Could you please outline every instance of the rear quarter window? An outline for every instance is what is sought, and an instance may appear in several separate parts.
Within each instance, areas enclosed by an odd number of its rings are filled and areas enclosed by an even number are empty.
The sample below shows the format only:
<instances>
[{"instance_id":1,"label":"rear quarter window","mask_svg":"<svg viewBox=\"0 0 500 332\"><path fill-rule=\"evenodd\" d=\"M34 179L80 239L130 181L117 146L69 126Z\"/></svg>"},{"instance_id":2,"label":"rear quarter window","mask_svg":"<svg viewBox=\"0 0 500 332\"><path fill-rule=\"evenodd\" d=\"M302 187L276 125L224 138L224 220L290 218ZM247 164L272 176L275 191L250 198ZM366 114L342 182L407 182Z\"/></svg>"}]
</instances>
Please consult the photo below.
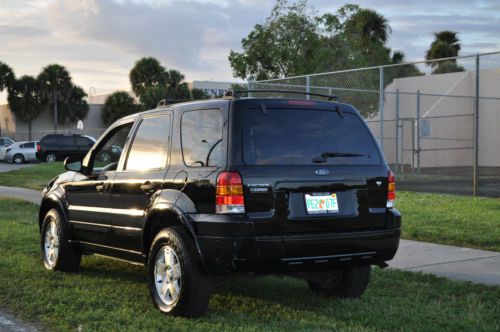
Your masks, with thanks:
<instances>
[{"instance_id":1,"label":"rear quarter window","mask_svg":"<svg viewBox=\"0 0 500 332\"><path fill-rule=\"evenodd\" d=\"M252 165L379 165L382 161L376 144L364 121L354 114L349 112L343 112L343 119L335 110L287 109L269 109L267 114L258 109L248 109L243 112L242 124L243 132L243 157L245 164ZM321 163L312 161L326 153L356 154L358 156L334 157L328 157Z\"/></svg>"},{"instance_id":2,"label":"rear quarter window","mask_svg":"<svg viewBox=\"0 0 500 332\"><path fill-rule=\"evenodd\" d=\"M222 111L218 109L213 109L209 110L198 110L185 112L182 116L181 125L181 131L182 151L184 162L187 166L192 167L221 166L222 160L222 138L223 122Z\"/></svg>"}]
</instances>

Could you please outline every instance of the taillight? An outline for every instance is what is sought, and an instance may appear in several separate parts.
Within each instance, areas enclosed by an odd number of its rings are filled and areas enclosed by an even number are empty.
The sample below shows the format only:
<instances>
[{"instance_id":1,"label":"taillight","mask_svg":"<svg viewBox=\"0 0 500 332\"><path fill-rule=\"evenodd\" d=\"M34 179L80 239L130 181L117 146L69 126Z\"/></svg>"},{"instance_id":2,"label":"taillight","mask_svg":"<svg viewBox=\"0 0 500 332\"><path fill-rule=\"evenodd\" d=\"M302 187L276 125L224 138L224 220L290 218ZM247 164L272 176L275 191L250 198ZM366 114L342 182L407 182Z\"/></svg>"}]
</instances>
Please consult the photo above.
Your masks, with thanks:
<instances>
[{"instance_id":1,"label":"taillight","mask_svg":"<svg viewBox=\"0 0 500 332\"><path fill-rule=\"evenodd\" d=\"M39 145L38 142L36 147L38 152L42 150L41 149L40 143Z\"/></svg>"},{"instance_id":2,"label":"taillight","mask_svg":"<svg viewBox=\"0 0 500 332\"><path fill-rule=\"evenodd\" d=\"M396 197L396 186L394 173L391 171L389 171L388 176L388 187L387 204L387 208L392 208L394 205Z\"/></svg>"},{"instance_id":3,"label":"taillight","mask_svg":"<svg viewBox=\"0 0 500 332\"><path fill-rule=\"evenodd\" d=\"M238 214L245 213L242 179L239 173L235 172L222 172L217 176L216 199L216 213L221 214Z\"/></svg>"}]
</instances>

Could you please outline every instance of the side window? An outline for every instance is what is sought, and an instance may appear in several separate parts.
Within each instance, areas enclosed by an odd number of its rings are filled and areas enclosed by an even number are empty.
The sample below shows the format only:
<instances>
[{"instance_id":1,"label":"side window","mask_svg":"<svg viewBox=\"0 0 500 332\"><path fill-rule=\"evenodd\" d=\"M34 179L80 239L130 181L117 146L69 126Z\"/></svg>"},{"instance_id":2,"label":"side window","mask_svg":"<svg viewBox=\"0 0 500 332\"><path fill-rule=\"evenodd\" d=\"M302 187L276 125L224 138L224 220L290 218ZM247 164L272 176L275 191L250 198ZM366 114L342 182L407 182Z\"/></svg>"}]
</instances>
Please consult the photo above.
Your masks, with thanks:
<instances>
[{"instance_id":1,"label":"side window","mask_svg":"<svg viewBox=\"0 0 500 332\"><path fill-rule=\"evenodd\" d=\"M167 163L170 131L170 115L163 115L143 119L140 124L131 146L124 170L139 170L141 171L153 169L160 169L165 167Z\"/></svg>"},{"instance_id":2,"label":"side window","mask_svg":"<svg viewBox=\"0 0 500 332\"><path fill-rule=\"evenodd\" d=\"M87 138L85 137L76 137L76 145L80 147L91 147L93 144L93 142Z\"/></svg>"},{"instance_id":3,"label":"side window","mask_svg":"<svg viewBox=\"0 0 500 332\"><path fill-rule=\"evenodd\" d=\"M29 143L24 143L25 144L21 144L19 147L22 149L27 148L27 144Z\"/></svg>"},{"instance_id":4,"label":"side window","mask_svg":"<svg viewBox=\"0 0 500 332\"><path fill-rule=\"evenodd\" d=\"M75 143L75 137L73 136L61 136L60 139L59 144L63 146L73 146Z\"/></svg>"},{"instance_id":5,"label":"side window","mask_svg":"<svg viewBox=\"0 0 500 332\"><path fill-rule=\"evenodd\" d=\"M222 139L222 130L223 122L221 110L215 109L213 110L208 110L190 111L183 114L181 122L182 150L184 162L187 166L194 167L216 166L220 165L222 157L222 149L221 145Z\"/></svg>"},{"instance_id":6,"label":"side window","mask_svg":"<svg viewBox=\"0 0 500 332\"><path fill-rule=\"evenodd\" d=\"M31 143L25 143L23 146L23 148L27 148L31 149L35 148L35 143L33 142L29 142Z\"/></svg>"},{"instance_id":7,"label":"side window","mask_svg":"<svg viewBox=\"0 0 500 332\"><path fill-rule=\"evenodd\" d=\"M108 134L108 135L100 145L100 147L94 152L93 161L93 171L104 171L116 170L120 157L123 151L124 146L129 133L132 127L133 123L129 123L115 129L114 131Z\"/></svg>"}]
</instances>

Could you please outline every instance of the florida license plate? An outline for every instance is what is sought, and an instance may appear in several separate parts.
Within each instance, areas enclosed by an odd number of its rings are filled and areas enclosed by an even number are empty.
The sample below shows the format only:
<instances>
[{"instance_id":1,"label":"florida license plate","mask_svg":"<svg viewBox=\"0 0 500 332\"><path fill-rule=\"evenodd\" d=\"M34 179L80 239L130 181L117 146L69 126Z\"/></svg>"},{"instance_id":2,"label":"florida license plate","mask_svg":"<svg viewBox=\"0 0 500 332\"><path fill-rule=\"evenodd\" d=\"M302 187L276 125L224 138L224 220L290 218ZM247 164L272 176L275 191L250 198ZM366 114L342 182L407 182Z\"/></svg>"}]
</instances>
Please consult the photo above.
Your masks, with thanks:
<instances>
[{"instance_id":1,"label":"florida license plate","mask_svg":"<svg viewBox=\"0 0 500 332\"><path fill-rule=\"evenodd\" d=\"M305 194L306 210L308 214L330 214L339 212L338 203L336 193L313 193L309 194Z\"/></svg>"}]
</instances>

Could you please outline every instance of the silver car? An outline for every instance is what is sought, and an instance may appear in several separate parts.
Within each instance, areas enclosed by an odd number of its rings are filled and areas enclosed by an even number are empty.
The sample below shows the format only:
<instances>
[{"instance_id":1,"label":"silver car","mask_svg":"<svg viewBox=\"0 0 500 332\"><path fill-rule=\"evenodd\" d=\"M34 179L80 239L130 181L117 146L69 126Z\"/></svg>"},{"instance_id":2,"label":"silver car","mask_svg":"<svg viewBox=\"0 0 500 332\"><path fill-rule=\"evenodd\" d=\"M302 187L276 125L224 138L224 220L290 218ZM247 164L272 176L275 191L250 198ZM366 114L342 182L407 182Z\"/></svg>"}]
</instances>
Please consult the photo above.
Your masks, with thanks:
<instances>
[{"instance_id":1,"label":"silver car","mask_svg":"<svg viewBox=\"0 0 500 332\"><path fill-rule=\"evenodd\" d=\"M0 137L0 147L2 147L10 145L14 143L15 143L15 141L7 137Z\"/></svg>"},{"instance_id":2,"label":"silver car","mask_svg":"<svg viewBox=\"0 0 500 332\"><path fill-rule=\"evenodd\" d=\"M17 142L5 147L0 148L0 159L9 162L13 162L17 164L21 164L25 162L33 161L37 161L36 154L38 141L25 141L23 142Z\"/></svg>"}]
</instances>

